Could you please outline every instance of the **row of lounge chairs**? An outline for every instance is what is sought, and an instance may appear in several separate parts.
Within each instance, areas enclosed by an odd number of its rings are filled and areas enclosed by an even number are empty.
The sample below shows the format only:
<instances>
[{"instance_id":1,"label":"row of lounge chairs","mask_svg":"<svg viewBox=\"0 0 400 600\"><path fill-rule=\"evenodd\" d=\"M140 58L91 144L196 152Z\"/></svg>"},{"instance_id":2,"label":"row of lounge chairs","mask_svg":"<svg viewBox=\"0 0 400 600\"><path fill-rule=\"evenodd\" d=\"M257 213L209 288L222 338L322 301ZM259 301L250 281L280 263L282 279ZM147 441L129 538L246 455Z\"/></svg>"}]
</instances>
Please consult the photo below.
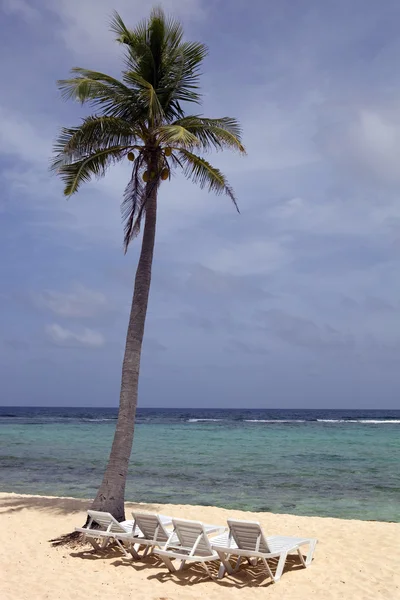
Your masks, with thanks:
<instances>
[{"instance_id":1,"label":"row of lounge chairs","mask_svg":"<svg viewBox=\"0 0 400 600\"><path fill-rule=\"evenodd\" d=\"M132 513L133 520L118 522L110 513L88 510L88 524L82 528L76 528L96 550L105 549L109 543L116 543L125 556L139 560L150 553L157 555L171 572L182 569L186 563L201 563L210 577L214 577L207 563L214 561L220 561L218 577L222 578L226 572L230 575L239 568L242 559L246 559L253 566L260 560L273 582L277 582L281 577L288 554L296 552L303 566L307 567L311 563L317 540L310 538L302 538L282 536L266 536L259 522L228 519L228 527L204 524L200 522L174 518L159 514L136 512ZM269 563L269 559L278 559L274 573ZM301 550L302 546L308 546L307 556L304 558ZM234 566L231 558L235 559Z\"/></svg>"}]
</instances>

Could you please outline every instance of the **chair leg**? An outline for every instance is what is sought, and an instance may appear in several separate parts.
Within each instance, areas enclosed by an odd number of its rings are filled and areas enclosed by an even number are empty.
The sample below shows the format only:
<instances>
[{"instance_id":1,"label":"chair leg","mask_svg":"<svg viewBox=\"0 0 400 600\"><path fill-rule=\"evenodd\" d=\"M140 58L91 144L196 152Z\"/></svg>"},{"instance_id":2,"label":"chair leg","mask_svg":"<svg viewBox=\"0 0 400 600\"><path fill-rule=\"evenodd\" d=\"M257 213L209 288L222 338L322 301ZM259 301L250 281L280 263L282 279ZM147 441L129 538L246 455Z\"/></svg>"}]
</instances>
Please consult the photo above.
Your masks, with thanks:
<instances>
[{"instance_id":1,"label":"chair leg","mask_svg":"<svg viewBox=\"0 0 400 600\"><path fill-rule=\"evenodd\" d=\"M103 550L107 547L107 546L109 542L109 539L107 537L103 537L102 539L101 546L100 546L102 551Z\"/></svg>"},{"instance_id":2,"label":"chair leg","mask_svg":"<svg viewBox=\"0 0 400 600\"><path fill-rule=\"evenodd\" d=\"M181 560L181 563L178 570L181 571L182 571L186 563L186 561L185 560Z\"/></svg>"},{"instance_id":3,"label":"chair leg","mask_svg":"<svg viewBox=\"0 0 400 600\"><path fill-rule=\"evenodd\" d=\"M315 550L317 542L317 541L318 540L314 539L310 541L308 554L307 555L305 563L305 566L309 566L311 563L313 558L313 554Z\"/></svg>"},{"instance_id":4,"label":"chair leg","mask_svg":"<svg viewBox=\"0 0 400 600\"><path fill-rule=\"evenodd\" d=\"M214 577L210 570L209 569L206 563L207 562L201 562L202 565L206 571L208 575L211 579L214 579Z\"/></svg>"},{"instance_id":5,"label":"chair leg","mask_svg":"<svg viewBox=\"0 0 400 600\"><path fill-rule=\"evenodd\" d=\"M272 577L276 583L281 577L285 564L287 556L287 553L283 552L280 556L277 568L275 574L276 575Z\"/></svg>"},{"instance_id":6,"label":"chair leg","mask_svg":"<svg viewBox=\"0 0 400 600\"><path fill-rule=\"evenodd\" d=\"M240 556L239 555L235 566L234 571L238 571L238 570L240 566L242 557Z\"/></svg>"},{"instance_id":7,"label":"chair leg","mask_svg":"<svg viewBox=\"0 0 400 600\"><path fill-rule=\"evenodd\" d=\"M129 557L129 555L124 546L118 539L114 538L114 540L117 544L118 546L126 557Z\"/></svg>"},{"instance_id":8,"label":"chair leg","mask_svg":"<svg viewBox=\"0 0 400 600\"><path fill-rule=\"evenodd\" d=\"M303 554L300 548L298 548L297 551L298 554L301 562L304 567L307 567L306 561L304 559Z\"/></svg>"},{"instance_id":9,"label":"chair leg","mask_svg":"<svg viewBox=\"0 0 400 600\"><path fill-rule=\"evenodd\" d=\"M218 578L221 579L224 575L226 570L229 574L233 574L233 570L231 565L229 561L229 554L225 554L225 553L221 551L217 551L221 564L220 569L219 567Z\"/></svg>"},{"instance_id":10,"label":"chair leg","mask_svg":"<svg viewBox=\"0 0 400 600\"><path fill-rule=\"evenodd\" d=\"M96 551L99 551L101 549L100 546L94 538L88 537L87 540L93 547Z\"/></svg>"},{"instance_id":11,"label":"chair leg","mask_svg":"<svg viewBox=\"0 0 400 600\"><path fill-rule=\"evenodd\" d=\"M265 566L269 576L270 576L273 582L275 582L275 578L267 561L265 558L263 558L261 559Z\"/></svg>"},{"instance_id":12,"label":"chair leg","mask_svg":"<svg viewBox=\"0 0 400 600\"><path fill-rule=\"evenodd\" d=\"M135 544L131 544L129 548L129 551L134 559L136 560L140 560L141 558L137 551L136 552Z\"/></svg>"},{"instance_id":13,"label":"chair leg","mask_svg":"<svg viewBox=\"0 0 400 600\"><path fill-rule=\"evenodd\" d=\"M170 572L172 573L176 571L175 567L172 562L170 558L166 556L160 556L160 557L163 561L167 567Z\"/></svg>"}]
</instances>

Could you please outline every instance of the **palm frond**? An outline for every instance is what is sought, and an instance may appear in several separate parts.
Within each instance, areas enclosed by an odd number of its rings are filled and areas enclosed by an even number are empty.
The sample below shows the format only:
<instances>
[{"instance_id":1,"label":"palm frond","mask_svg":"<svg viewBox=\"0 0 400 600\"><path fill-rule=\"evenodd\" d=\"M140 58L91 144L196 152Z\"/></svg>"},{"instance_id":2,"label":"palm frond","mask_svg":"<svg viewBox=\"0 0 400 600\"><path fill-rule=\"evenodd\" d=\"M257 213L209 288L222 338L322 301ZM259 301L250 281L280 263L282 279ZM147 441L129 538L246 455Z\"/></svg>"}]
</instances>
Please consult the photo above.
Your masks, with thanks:
<instances>
[{"instance_id":1,"label":"palm frond","mask_svg":"<svg viewBox=\"0 0 400 600\"><path fill-rule=\"evenodd\" d=\"M77 67L71 70L76 76L68 79L60 80L57 82L63 98L66 100L73 99L83 103L89 102L92 106L101 108L103 114L113 116L124 118L128 118L140 114L138 100L133 93L125 84L118 80L105 74Z\"/></svg>"},{"instance_id":2,"label":"palm frond","mask_svg":"<svg viewBox=\"0 0 400 600\"><path fill-rule=\"evenodd\" d=\"M144 156L140 154L134 164L130 181L125 189L123 200L121 206L121 213L124 224L124 251L126 252L131 241L137 236L140 231L141 222L146 210L147 202L155 188L153 187L158 187L160 182L158 176L144 185L142 177L143 171L149 167Z\"/></svg>"},{"instance_id":3,"label":"palm frond","mask_svg":"<svg viewBox=\"0 0 400 600\"><path fill-rule=\"evenodd\" d=\"M133 166L131 178L125 189L123 199L121 206L121 214L124 225L124 251L126 252L130 241L140 232L141 218L139 215L142 206L145 187L141 175L144 164L143 158L141 155L135 162Z\"/></svg>"},{"instance_id":4,"label":"palm frond","mask_svg":"<svg viewBox=\"0 0 400 600\"><path fill-rule=\"evenodd\" d=\"M79 159L98 150L118 146L133 146L140 135L140 131L135 126L120 118L108 116L91 116L84 119L81 125L77 127L66 128L62 128L59 136L54 146L54 150L59 156L63 154L70 160Z\"/></svg>"},{"instance_id":5,"label":"palm frond","mask_svg":"<svg viewBox=\"0 0 400 600\"><path fill-rule=\"evenodd\" d=\"M174 18L166 16L160 8L155 8L154 11L164 18L165 22L165 48L166 52L170 52L179 47L182 41L184 32L183 33L183 28L180 22Z\"/></svg>"},{"instance_id":6,"label":"palm frond","mask_svg":"<svg viewBox=\"0 0 400 600\"><path fill-rule=\"evenodd\" d=\"M170 146L175 146L189 148L200 145L199 139L196 136L183 126L173 124L175 125L164 125L159 127L154 131L160 144Z\"/></svg>"},{"instance_id":7,"label":"palm frond","mask_svg":"<svg viewBox=\"0 0 400 600\"><path fill-rule=\"evenodd\" d=\"M167 18L161 8L154 8L148 21L143 21L133 30L128 29L118 13L114 13L111 29L117 36L117 40L124 44L126 48L126 70L124 76L125 83L134 78L141 78L141 85L143 89L143 80L152 85L167 122L183 116L183 111L179 102L199 102L201 97L199 91L200 64L208 52L207 47L202 43L183 42L183 29L179 22L171 18Z\"/></svg>"},{"instance_id":8,"label":"palm frond","mask_svg":"<svg viewBox=\"0 0 400 600\"><path fill-rule=\"evenodd\" d=\"M201 74L200 69L201 64L208 53L208 48L204 44L196 42L185 42L168 55L163 75L160 81L160 86L164 91L164 100L163 105L178 104L179 107L181 102L201 103L201 95L199 92L199 79Z\"/></svg>"},{"instance_id":9,"label":"palm frond","mask_svg":"<svg viewBox=\"0 0 400 600\"><path fill-rule=\"evenodd\" d=\"M167 56L181 45L183 34L182 25L176 19L167 17L161 7L154 7L151 12L148 20L143 20L132 30L127 27L118 13L114 12L111 24L111 30L117 35L117 41L126 45L127 54L126 59L128 70L132 70L138 73L155 87L157 87L161 76L162 66Z\"/></svg>"},{"instance_id":10,"label":"palm frond","mask_svg":"<svg viewBox=\"0 0 400 600\"><path fill-rule=\"evenodd\" d=\"M155 89L152 84L147 81L138 73L132 71L128 71L123 73L123 80L130 85L132 89L136 92L139 103L140 102L142 111L145 111L146 117L153 123L160 123L164 118L164 112Z\"/></svg>"},{"instance_id":11,"label":"palm frond","mask_svg":"<svg viewBox=\"0 0 400 600\"><path fill-rule=\"evenodd\" d=\"M52 163L51 168L58 173L65 184L64 195L69 196L77 192L82 183L90 181L92 177L101 178L105 173L108 167L117 162L126 154L126 147L122 146L116 146L99 150L79 160L68 162L65 155L59 155Z\"/></svg>"},{"instance_id":12,"label":"palm frond","mask_svg":"<svg viewBox=\"0 0 400 600\"><path fill-rule=\"evenodd\" d=\"M129 44L131 33L125 24L122 18L116 10L113 10L110 22L110 29L116 36L116 41L117 41L123 44ZM146 20L142 20L141 23L146 27Z\"/></svg>"},{"instance_id":13,"label":"palm frond","mask_svg":"<svg viewBox=\"0 0 400 600\"><path fill-rule=\"evenodd\" d=\"M233 189L229 184L227 180L221 171L213 166L203 158L192 153L185 149L180 149L177 158L175 154L176 159L183 169L184 175L202 188L207 187L209 192L215 192L217 195L224 194L228 195L234 204L238 212L240 212L237 203Z\"/></svg>"},{"instance_id":14,"label":"palm frond","mask_svg":"<svg viewBox=\"0 0 400 600\"><path fill-rule=\"evenodd\" d=\"M229 117L224 117L216 119L211 119L203 117L199 115L194 115L179 119L172 124L182 126L197 137L204 151L212 149L220 150L227 148L238 151L245 155L245 149L241 141L241 127L236 119Z\"/></svg>"},{"instance_id":15,"label":"palm frond","mask_svg":"<svg viewBox=\"0 0 400 600\"><path fill-rule=\"evenodd\" d=\"M154 87L158 87L160 74L164 57L166 30L167 23L163 9L160 7L156 7L151 11L148 32L148 45L152 56L153 68L153 78L152 82Z\"/></svg>"},{"instance_id":16,"label":"palm frond","mask_svg":"<svg viewBox=\"0 0 400 600\"><path fill-rule=\"evenodd\" d=\"M115 12L111 23L111 29L116 35L118 41L126 46L125 62L127 71L135 72L153 85L156 85L155 76L155 64L150 45L150 35L151 19L140 21L134 29L128 29L122 19L117 12Z\"/></svg>"}]
</instances>

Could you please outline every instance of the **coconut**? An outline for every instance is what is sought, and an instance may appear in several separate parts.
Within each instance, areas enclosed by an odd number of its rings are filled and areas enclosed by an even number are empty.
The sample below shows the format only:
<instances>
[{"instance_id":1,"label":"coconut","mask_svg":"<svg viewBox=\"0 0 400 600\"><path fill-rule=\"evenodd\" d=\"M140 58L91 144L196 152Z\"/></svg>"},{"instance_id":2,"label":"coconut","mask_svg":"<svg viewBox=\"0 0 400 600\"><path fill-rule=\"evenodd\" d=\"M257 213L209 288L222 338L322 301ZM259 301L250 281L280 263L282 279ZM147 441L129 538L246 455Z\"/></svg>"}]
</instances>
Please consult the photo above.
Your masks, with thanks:
<instances>
[{"instance_id":1,"label":"coconut","mask_svg":"<svg viewBox=\"0 0 400 600\"><path fill-rule=\"evenodd\" d=\"M146 170L143 174L143 181L147 183L149 180L149 172L147 171Z\"/></svg>"},{"instance_id":2,"label":"coconut","mask_svg":"<svg viewBox=\"0 0 400 600\"><path fill-rule=\"evenodd\" d=\"M162 180L166 180L169 176L169 169L167 168L163 168L161 172L161 178Z\"/></svg>"},{"instance_id":3,"label":"coconut","mask_svg":"<svg viewBox=\"0 0 400 600\"><path fill-rule=\"evenodd\" d=\"M130 161L134 161L134 159L135 157L133 152L129 152L127 155L128 160Z\"/></svg>"},{"instance_id":4,"label":"coconut","mask_svg":"<svg viewBox=\"0 0 400 600\"><path fill-rule=\"evenodd\" d=\"M172 152L172 149L168 147L166 149L165 147L165 152L164 152L167 157L171 156Z\"/></svg>"}]
</instances>

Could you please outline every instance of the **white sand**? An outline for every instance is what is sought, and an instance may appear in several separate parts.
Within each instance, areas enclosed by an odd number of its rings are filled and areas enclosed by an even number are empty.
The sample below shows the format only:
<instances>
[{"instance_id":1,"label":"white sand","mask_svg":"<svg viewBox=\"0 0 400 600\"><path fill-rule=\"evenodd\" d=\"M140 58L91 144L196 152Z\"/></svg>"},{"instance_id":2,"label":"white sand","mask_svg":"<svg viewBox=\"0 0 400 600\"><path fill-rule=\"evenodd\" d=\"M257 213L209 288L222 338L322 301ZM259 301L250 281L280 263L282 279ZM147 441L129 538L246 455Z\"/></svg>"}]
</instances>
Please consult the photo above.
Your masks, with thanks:
<instances>
[{"instance_id":1,"label":"white sand","mask_svg":"<svg viewBox=\"0 0 400 600\"><path fill-rule=\"evenodd\" d=\"M0 494L0 600L42 600L117 599L154 600L239 598L245 600L264 598L291 600L329 599L354 600L400 599L400 524L369 522L261 513L248 513L211 507L167 505L127 505L127 518L132 508L146 509L184 518L194 518L210 523L225 524L228 516L260 520L269 534L315 537L319 540L312 565L306 569L301 568L295 558L288 563L280 582L273 585L260 568L243 567L234 577L226 577L218 583L206 578L203 568L193 565L177 575L171 574L151 556L142 562L125 560L117 549L100 556L89 549L52 548L48 540L83 524L87 502L80 500L9 494Z\"/></svg>"}]
</instances>

